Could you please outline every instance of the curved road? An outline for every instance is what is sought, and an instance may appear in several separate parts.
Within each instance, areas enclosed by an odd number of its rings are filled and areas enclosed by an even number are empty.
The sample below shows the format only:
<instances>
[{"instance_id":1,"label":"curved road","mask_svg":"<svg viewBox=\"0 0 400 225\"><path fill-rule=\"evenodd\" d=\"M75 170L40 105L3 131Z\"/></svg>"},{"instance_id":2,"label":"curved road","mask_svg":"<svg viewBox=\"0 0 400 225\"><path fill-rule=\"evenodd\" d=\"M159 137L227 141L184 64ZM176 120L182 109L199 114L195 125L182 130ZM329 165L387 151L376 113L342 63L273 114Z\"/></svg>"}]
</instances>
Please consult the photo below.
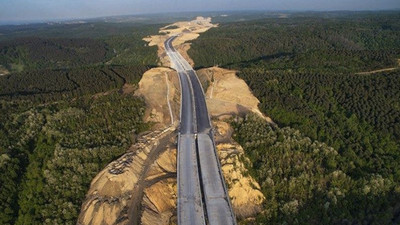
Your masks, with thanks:
<instances>
[{"instance_id":1,"label":"curved road","mask_svg":"<svg viewBox=\"0 0 400 225\"><path fill-rule=\"evenodd\" d=\"M181 88L181 110L180 133L178 139L178 164L177 168L178 178L178 204L177 208L178 220L178 224L183 225L189 224L230 225L236 225L236 220L232 209L216 151L209 117L203 90L195 72L189 64L173 47L172 42L178 36L172 36L164 43L167 54L171 60L172 67L178 72Z\"/></svg>"}]
</instances>

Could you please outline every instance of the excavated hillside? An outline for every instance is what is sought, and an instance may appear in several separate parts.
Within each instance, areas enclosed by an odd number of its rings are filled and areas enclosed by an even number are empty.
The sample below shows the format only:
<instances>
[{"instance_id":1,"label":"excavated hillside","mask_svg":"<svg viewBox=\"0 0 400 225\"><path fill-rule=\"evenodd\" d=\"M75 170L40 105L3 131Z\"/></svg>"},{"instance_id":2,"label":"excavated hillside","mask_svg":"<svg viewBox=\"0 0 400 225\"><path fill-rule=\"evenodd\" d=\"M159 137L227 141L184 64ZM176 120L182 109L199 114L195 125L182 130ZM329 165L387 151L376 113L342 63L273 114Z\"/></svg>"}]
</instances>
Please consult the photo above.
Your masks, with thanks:
<instances>
[{"instance_id":1,"label":"excavated hillside","mask_svg":"<svg viewBox=\"0 0 400 225\"><path fill-rule=\"evenodd\" d=\"M186 53L190 46L187 42L198 37L200 33L204 32L211 28L216 27L209 18L199 17L192 21L175 23L162 28L159 34L144 39L151 45L157 45L160 62L160 67L151 69L144 74L134 94L144 98L147 105L144 121L154 123L152 131L141 135L135 144L128 149L126 154L110 164L94 178L81 209L78 224L149 224L153 225L176 224L176 198L177 194L176 179L176 141L179 122L180 97L179 80L176 72L170 68L170 63L164 48L164 41L171 35L182 33L174 42L175 47L193 66L193 62ZM270 119L262 115L257 106L259 102L252 94L245 82L237 77L235 71L212 67L197 72L205 90L207 103L215 131L215 138L222 169L236 216L239 220L251 217L260 212L265 198L260 191L260 186L248 173L244 161L250 162L244 156L243 148L231 138L233 130L226 120L231 117L240 116L252 112L272 123Z\"/></svg>"}]
</instances>

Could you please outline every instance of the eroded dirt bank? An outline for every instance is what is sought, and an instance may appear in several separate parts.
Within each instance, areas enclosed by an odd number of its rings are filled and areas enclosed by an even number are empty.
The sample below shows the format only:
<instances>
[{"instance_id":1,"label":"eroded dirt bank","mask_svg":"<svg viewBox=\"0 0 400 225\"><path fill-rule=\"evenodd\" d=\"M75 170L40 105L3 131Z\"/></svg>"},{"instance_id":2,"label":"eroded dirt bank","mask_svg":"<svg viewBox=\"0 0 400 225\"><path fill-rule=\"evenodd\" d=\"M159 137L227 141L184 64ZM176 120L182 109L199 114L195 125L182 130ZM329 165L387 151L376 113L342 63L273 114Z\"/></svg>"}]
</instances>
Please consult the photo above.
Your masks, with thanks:
<instances>
[{"instance_id":1,"label":"eroded dirt bank","mask_svg":"<svg viewBox=\"0 0 400 225\"><path fill-rule=\"evenodd\" d=\"M186 42L196 39L201 33L205 32L211 28L218 26L211 23L211 18L198 17L194 20L190 21L177 22L166 26L160 29L159 34L147 37L142 40L149 42L149 46L158 46L158 56L160 60L160 66L165 66L170 67L170 61L165 51L164 42L171 36L181 34L174 40L173 44L174 48L181 53L181 54L193 67L193 61L187 54L187 52L190 48L190 43Z\"/></svg>"},{"instance_id":2,"label":"eroded dirt bank","mask_svg":"<svg viewBox=\"0 0 400 225\"><path fill-rule=\"evenodd\" d=\"M110 164L94 178L82 207L78 224L148 224L155 225L176 224L176 139L179 122L180 97L179 82L176 72L169 68L170 63L165 51L163 43L169 36L179 33L184 33L174 41L174 46L193 66L193 62L185 52L190 48L190 44L185 42L197 38L199 34L217 26L211 23L211 19L199 17L192 21L178 22L167 26L161 29L159 34L145 38L149 45L157 45L160 62L160 67L151 69L144 74L135 93L145 99L147 106L145 121L154 123L152 131L138 138L138 142L129 149L126 154ZM273 123L269 118L262 115L257 106L259 102L252 94L245 82L237 77L235 71L213 67L198 71L199 78L206 88L207 105L213 121L213 125L215 129L217 149L235 213L239 219L250 218L262 210L262 204L265 199L259 189L259 185L247 172L242 160L247 160L244 156L243 148L231 138L233 130L225 119L253 112Z\"/></svg>"}]
</instances>

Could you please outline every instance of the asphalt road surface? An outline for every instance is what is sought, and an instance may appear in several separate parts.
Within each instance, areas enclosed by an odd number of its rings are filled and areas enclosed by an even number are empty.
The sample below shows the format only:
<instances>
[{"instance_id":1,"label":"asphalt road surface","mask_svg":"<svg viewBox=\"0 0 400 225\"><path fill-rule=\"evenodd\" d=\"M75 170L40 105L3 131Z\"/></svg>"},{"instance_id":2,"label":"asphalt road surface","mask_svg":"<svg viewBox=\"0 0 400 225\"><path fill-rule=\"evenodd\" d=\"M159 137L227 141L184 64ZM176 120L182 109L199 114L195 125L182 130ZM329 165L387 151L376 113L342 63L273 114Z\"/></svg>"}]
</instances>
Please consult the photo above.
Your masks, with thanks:
<instances>
[{"instance_id":1,"label":"asphalt road surface","mask_svg":"<svg viewBox=\"0 0 400 225\"><path fill-rule=\"evenodd\" d=\"M180 128L180 133L178 139L178 163L177 167L178 175L178 203L177 207L178 215L178 224L183 224L206 225L204 209L202 202L201 188L199 174L199 168L197 158L195 136L195 118L193 93L192 93L190 81L185 72L184 68L180 65L174 49L169 47L174 37L165 42L166 51L174 65L173 67L177 70L179 76L181 89L181 107L180 111L181 115Z\"/></svg>"},{"instance_id":2,"label":"asphalt road surface","mask_svg":"<svg viewBox=\"0 0 400 225\"><path fill-rule=\"evenodd\" d=\"M172 67L178 72L181 88L181 110L180 133L178 139L178 164L177 168L178 178L178 204L177 208L178 224L182 225L191 224L228 225L236 225L236 220L232 209L216 151L210 120L202 87L195 72L189 64L174 48L172 43L176 36L172 36L164 43L166 52L170 59Z\"/></svg>"}]
</instances>

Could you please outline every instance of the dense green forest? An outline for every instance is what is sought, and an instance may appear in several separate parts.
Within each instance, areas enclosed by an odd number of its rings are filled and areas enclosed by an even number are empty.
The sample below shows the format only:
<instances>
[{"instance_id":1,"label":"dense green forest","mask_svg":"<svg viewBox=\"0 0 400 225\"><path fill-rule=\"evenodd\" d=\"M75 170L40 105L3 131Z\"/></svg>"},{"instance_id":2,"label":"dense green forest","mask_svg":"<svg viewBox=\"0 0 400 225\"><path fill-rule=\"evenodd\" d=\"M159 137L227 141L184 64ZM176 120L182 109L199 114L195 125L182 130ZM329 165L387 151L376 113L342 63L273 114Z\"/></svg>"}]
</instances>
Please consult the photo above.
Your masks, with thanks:
<instances>
[{"instance_id":1,"label":"dense green forest","mask_svg":"<svg viewBox=\"0 0 400 225\"><path fill-rule=\"evenodd\" d=\"M4 32L0 40L0 66L7 69L10 72L16 72L49 69L62 69L106 65L149 65L153 66L157 64L157 48L147 46L146 42L141 39L144 37L156 33L161 25L92 23L92 24L41 27L37 30L33 29L22 29L11 32L9 27L0 27L0 33Z\"/></svg>"},{"instance_id":2,"label":"dense green forest","mask_svg":"<svg viewBox=\"0 0 400 225\"><path fill-rule=\"evenodd\" d=\"M142 122L142 118L145 108L144 101L135 97L114 92L108 95L95 97L88 96L76 98L72 101L60 101L43 105L20 101L8 101L0 100L1 111L0 126L0 178L1 182L0 197L0 224L33 224L75 224L80 210L81 203L92 179L107 163L124 153L128 147L134 140L132 135L145 130L147 125Z\"/></svg>"},{"instance_id":3,"label":"dense green forest","mask_svg":"<svg viewBox=\"0 0 400 225\"><path fill-rule=\"evenodd\" d=\"M267 199L264 210L256 219L245 223L268 224L400 224L400 73L398 62L400 58L400 12L343 12L311 13L286 13L284 18L276 18L283 13L237 13L233 16L214 18L220 23L218 28L211 29L194 41L189 52L198 68L216 65L239 70L238 76L244 79L261 102L260 109L280 126L273 127L253 115L232 121L235 131L234 138L243 146L250 161L247 166L259 183ZM146 130L150 126L142 121L145 105L142 99L119 92L125 83L136 85L144 71L157 64L156 47L148 47L142 38L151 34L157 34L160 24L87 22L83 24L0 26L0 74L5 69L11 73L0 77L0 224L75 224L82 201L92 178L108 163L122 154L134 141L134 135ZM391 67L392 71L362 75L356 73Z\"/></svg>"},{"instance_id":4,"label":"dense green forest","mask_svg":"<svg viewBox=\"0 0 400 225\"><path fill-rule=\"evenodd\" d=\"M15 70L19 65L20 69L27 66L27 69L36 68L46 68L58 64L66 67L69 66L75 66L81 64L91 64L99 62L105 59L107 51L105 43L97 40L87 39L52 39L30 38L26 38L22 39L1 42L0 45L1 64L7 67L11 70Z\"/></svg>"},{"instance_id":5,"label":"dense green forest","mask_svg":"<svg viewBox=\"0 0 400 225\"><path fill-rule=\"evenodd\" d=\"M378 12L374 13L340 13L328 16L322 13L298 14L289 14L288 18L268 18L251 21L222 23L194 40L189 52L198 68L217 65L238 70L238 76L244 79L260 102L259 108L277 123L280 128L273 129L264 123L251 118L243 124L236 124L237 139L244 147L253 164L253 174L263 187L263 193L267 195L266 212L257 219L263 223L282 224L282 220L289 224L390 224L399 222L400 158L400 73L399 65L400 53L400 12ZM334 155L321 156L321 151L310 147L315 142L334 149ZM390 71L367 74L358 73L386 68L394 68ZM344 195L330 201L336 189ZM332 181L331 176L343 176L341 181ZM375 193L372 192L371 182L375 184ZM300 130L294 136L293 129ZM272 188L271 183L278 186ZM296 140L293 144L291 138Z\"/></svg>"},{"instance_id":6,"label":"dense green forest","mask_svg":"<svg viewBox=\"0 0 400 225\"><path fill-rule=\"evenodd\" d=\"M400 110L399 106L400 92L400 71L366 75L311 73L304 72L290 73L279 71L257 71L251 68L246 68L239 74L250 86L255 94L261 101L260 108L274 118L280 125L293 127L299 129L309 137L325 142L344 153L355 152L358 158L361 152L383 149L390 151L398 150L397 144L400 144Z\"/></svg>"},{"instance_id":7,"label":"dense green forest","mask_svg":"<svg viewBox=\"0 0 400 225\"><path fill-rule=\"evenodd\" d=\"M358 72L389 67L398 66L397 60L400 56L400 21L400 14L396 12L384 12L380 13L360 14L355 13L347 15L332 17L323 17L324 13L305 15L290 14L288 18L273 18L242 22L223 23L217 28L212 29L202 35L193 42L189 54L196 63L197 68L219 65L223 67L240 69L250 64L267 63L269 69L296 70L342 72Z\"/></svg>"},{"instance_id":8,"label":"dense green forest","mask_svg":"<svg viewBox=\"0 0 400 225\"><path fill-rule=\"evenodd\" d=\"M147 47L142 38L157 31L162 25L97 24L80 25L44 26L24 28L14 27L6 32L0 28L4 34L0 43L0 64L12 73L0 77L0 224L75 224L83 200L92 179L104 166L124 153L135 140L135 136L149 128L149 124L144 123L142 119L145 108L144 99L120 92L123 84L137 85L143 73L157 63L156 47Z\"/></svg>"},{"instance_id":9,"label":"dense green forest","mask_svg":"<svg viewBox=\"0 0 400 225\"><path fill-rule=\"evenodd\" d=\"M248 166L252 175L259 181L262 191L266 197L263 212L253 221L243 222L251 224L396 224L400 222L398 217L400 212L400 193L399 178L393 179L392 173L393 169L400 170L398 161L400 153L398 150L385 158L392 164L382 164L379 168L370 171L366 170L361 176L354 176L352 169L347 166L353 163L353 159L341 154L333 148L321 142L310 139L297 130L289 127L282 128L272 127L265 121L254 115L249 115L244 119L240 119L233 123L235 130L235 139L244 147L246 155L250 158L251 162Z\"/></svg>"},{"instance_id":10,"label":"dense green forest","mask_svg":"<svg viewBox=\"0 0 400 225\"><path fill-rule=\"evenodd\" d=\"M17 99L33 100L37 102L43 102L61 99L68 97L76 97L88 94L93 94L115 88L120 88L126 83L134 84L138 83L143 73L149 69L149 66L142 65L140 66L107 66L69 69L41 70L36 70L3 76L0 76L0 99L6 99L10 100Z\"/></svg>"}]
</instances>

